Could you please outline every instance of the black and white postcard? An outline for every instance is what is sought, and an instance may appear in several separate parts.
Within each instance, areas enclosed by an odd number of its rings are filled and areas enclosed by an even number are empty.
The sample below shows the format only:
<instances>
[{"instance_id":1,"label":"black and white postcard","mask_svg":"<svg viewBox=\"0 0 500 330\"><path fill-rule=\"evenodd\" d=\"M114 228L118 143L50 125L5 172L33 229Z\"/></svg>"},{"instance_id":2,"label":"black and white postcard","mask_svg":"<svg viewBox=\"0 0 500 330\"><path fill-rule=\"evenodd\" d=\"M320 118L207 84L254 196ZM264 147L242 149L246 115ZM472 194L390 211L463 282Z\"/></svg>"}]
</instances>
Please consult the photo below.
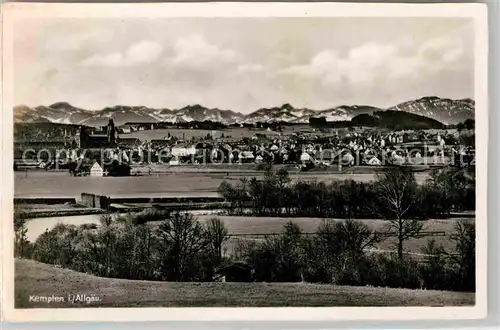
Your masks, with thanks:
<instances>
[{"instance_id":1,"label":"black and white postcard","mask_svg":"<svg viewBox=\"0 0 500 330\"><path fill-rule=\"evenodd\" d=\"M477 318L486 316L486 202L488 130L487 83L488 38L486 6L474 4L435 4L431 5L302 3L38 4L10 3L3 6L3 56L1 142L3 317L10 321L103 320L407 320Z\"/></svg>"}]
</instances>

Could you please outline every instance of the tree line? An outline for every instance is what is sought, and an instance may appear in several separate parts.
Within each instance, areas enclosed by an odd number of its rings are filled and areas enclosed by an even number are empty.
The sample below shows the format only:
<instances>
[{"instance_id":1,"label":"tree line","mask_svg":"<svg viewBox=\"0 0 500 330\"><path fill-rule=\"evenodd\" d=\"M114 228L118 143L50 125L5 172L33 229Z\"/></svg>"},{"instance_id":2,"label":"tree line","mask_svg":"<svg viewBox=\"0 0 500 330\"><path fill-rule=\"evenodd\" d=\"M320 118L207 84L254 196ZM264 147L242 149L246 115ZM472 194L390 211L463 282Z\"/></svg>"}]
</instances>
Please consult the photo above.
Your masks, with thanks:
<instances>
[{"instance_id":1,"label":"tree line","mask_svg":"<svg viewBox=\"0 0 500 330\"><path fill-rule=\"evenodd\" d=\"M456 222L455 231L449 238L456 244L453 251L447 251L432 238L421 251L424 255L423 260L418 260L408 254L401 258L395 253L387 254L366 251L366 249L375 247L383 238L360 220L349 220L338 222L324 220L318 228L315 236L303 236L300 228L292 222L286 225L282 235L266 238L263 242L249 241L241 241L236 250L237 259L246 261L255 271L255 280L266 282L295 282L300 281L346 285L386 287L462 291L475 291L475 227L473 223L462 221Z\"/></svg>"},{"instance_id":2,"label":"tree line","mask_svg":"<svg viewBox=\"0 0 500 330\"><path fill-rule=\"evenodd\" d=\"M456 223L455 232L449 237L455 244L455 251L446 251L432 239L422 251L426 255L422 263L407 254L400 256L396 254L385 255L366 251L382 241L384 237L359 220L334 221L324 220L319 226L315 236L303 235L301 228L292 222L286 224L282 234L259 240L241 240L235 243L234 251L229 255L224 252L228 246L228 229L220 219L213 218L203 224L189 213L168 213L161 211L148 211L142 213L116 217L103 214L100 225L83 225L79 226L59 224L42 234L32 243L26 239L26 219L18 211L15 218L15 257L27 258L103 277L144 280L193 282L216 281L219 274L224 274L224 268L232 264L242 263L248 267L249 274L239 281L276 282L296 282L301 281L347 285L369 285L373 286L468 291L475 291L475 228L473 223L462 221Z\"/></svg>"},{"instance_id":3,"label":"tree line","mask_svg":"<svg viewBox=\"0 0 500 330\"><path fill-rule=\"evenodd\" d=\"M396 219L400 217L423 219L448 216L452 211L475 210L475 180L474 173L468 170L449 167L433 170L425 184L417 184L414 173L402 167L390 167L376 175L376 181L366 182L351 180L339 180L328 183L311 180L292 181L286 168L274 170L269 165L265 170L263 178L243 178L235 184L225 181L220 184L218 191L231 205L230 212L236 214L250 213L257 216L300 216L304 217L369 218Z\"/></svg>"},{"instance_id":4,"label":"tree line","mask_svg":"<svg viewBox=\"0 0 500 330\"><path fill-rule=\"evenodd\" d=\"M447 217L452 211L475 210L475 190L474 177L469 176L466 169L445 168L433 171L428 181L422 185L417 184L414 174L401 167L394 167L377 174L377 181L365 183L352 180L336 181L329 183L313 181L304 181L292 182L286 169L282 168L276 171L269 168L261 181L256 178L240 180L237 184L233 185L225 181L219 187L218 191L230 204L228 211L232 214L245 214L249 211L252 215L261 216L311 217L351 219L384 219L389 221L391 231L398 240L397 253L402 258L404 242L411 238L418 236L424 227L426 219L432 218Z\"/></svg>"}]
</instances>

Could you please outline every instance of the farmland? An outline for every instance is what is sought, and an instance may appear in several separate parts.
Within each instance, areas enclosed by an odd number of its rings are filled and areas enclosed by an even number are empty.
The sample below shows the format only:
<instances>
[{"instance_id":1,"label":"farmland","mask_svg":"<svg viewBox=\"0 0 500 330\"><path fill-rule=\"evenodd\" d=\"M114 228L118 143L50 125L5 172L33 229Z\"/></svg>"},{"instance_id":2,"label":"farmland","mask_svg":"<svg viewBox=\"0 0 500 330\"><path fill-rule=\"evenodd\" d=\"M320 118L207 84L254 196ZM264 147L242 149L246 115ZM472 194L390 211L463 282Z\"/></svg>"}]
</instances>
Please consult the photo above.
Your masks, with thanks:
<instances>
[{"instance_id":1,"label":"farmland","mask_svg":"<svg viewBox=\"0 0 500 330\"><path fill-rule=\"evenodd\" d=\"M15 172L14 184L15 188L15 197L75 197L84 192L102 194L114 197L126 196L143 197L172 196L216 196L217 189L222 181L234 182L243 178L255 177L262 177L264 173L253 171L238 171L235 164L235 170L216 171L192 171L181 169L169 168L169 172L143 176L94 178L90 177L74 177L65 172L49 172L43 171ZM290 176L293 181L301 180L312 180L325 181L351 179L362 181L371 181L375 179L375 173L336 173L312 172L307 174L301 173L292 173ZM415 173L416 181L421 182L425 181L428 176L427 172Z\"/></svg>"},{"instance_id":2,"label":"farmland","mask_svg":"<svg viewBox=\"0 0 500 330\"><path fill-rule=\"evenodd\" d=\"M47 307L47 303L29 303L29 295L50 296L55 293L62 296L78 293L99 296L101 301L89 304L73 304L67 301L49 305L54 308L109 307L212 307L235 306L243 307L304 306L426 306L474 305L475 293L468 293L426 290L416 290L385 288L359 287L302 283L192 283L156 282L103 278L39 263L34 261L15 259L15 308L26 308Z\"/></svg>"},{"instance_id":3,"label":"farmland","mask_svg":"<svg viewBox=\"0 0 500 330\"><path fill-rule=\"evenodd\" d=\"M264 235L270 235L282 232L286 223L290 221L294 222L301 228L304 233L311 233L315 232L322 219L314 218L289 218L267 217L223 216L218 216L228 228L230 238L226 246L228 254L231 254L238 241L251 239L260 240L264 238ZM405 247L406 251L412 253L420 253L422 247L424 247L429 239L433 238L447 250L454 249L453 243L448 239L450 234L454 231L454 227L457 221L463 219L467 219L473 222L474 218L451 218L444 220L429 220L425 221L424 232L437 232L439 236L433 237L428 236L410 239ZM46 229L50 229L58 223L81 225L87 223L93 223L98 224L100 215L87 215L83 216L74 216L62 217L40 218L29 220L27 227L28 231L27 236L30 241L34 242L39 235L43 233ZM359 220L376 231L382 232L387 231L388 221L373 219ZM395 242L395 238L387 238L375 248L386 251L394 249L393 245ZM196 217L203 223L215 215L200 215ZM331 221L342 221L342 219L334 219ZM153 227L157 224L152 223Z\"/></svg>"},{"instance_id":4,"label":"farmland","mask_svg":"<svg viewBox=\"0 0 500 330\"><path fill-rule=\"evenodd\" d=\"M120 137L125 138L137 138L143 141L147 140L148 141L156 139L162 139L170 134L170 135L180 139L190 140L193 138L199 138L206 137L208 133L213 138L221 138L223 134L225 137L238 138L251 137L256 133L264 134L270 137L274 136L278 136L278 133L273 131L268 131L264 129L234 128L223 129L211 131L212 130L192 129L184 129L171 128L167 129L162 129L139 131L126 134L120 134ZM286 130L289 133L293 132L293 126Z\"/></svg>"}]
</instances>

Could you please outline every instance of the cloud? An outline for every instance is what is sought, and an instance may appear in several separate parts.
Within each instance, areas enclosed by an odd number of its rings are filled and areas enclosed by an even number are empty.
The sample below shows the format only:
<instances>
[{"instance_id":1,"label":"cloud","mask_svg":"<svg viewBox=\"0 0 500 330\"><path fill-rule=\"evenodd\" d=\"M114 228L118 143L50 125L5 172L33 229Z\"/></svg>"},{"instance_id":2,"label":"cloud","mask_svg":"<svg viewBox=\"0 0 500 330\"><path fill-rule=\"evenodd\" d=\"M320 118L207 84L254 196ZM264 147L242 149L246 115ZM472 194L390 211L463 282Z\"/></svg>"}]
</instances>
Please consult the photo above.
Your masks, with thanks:
<instances>
[{"instance_id":1,"label":"cloud","mask_svg":"<svg viewBox=\"0 0 500 330\"><path fill-rule=\"evenodd\" d=\"M224 49L209 43L200 35L192 35L178 39L174 46L174 57L167 60L168 64L172 64L178 67L185 67L195 69L204 69L233 62L236 58L236 52L230 49Z\"/></svg>"},{"instance_id":2,"label":"cloud","mask_svg":"<svg viewBox=\"0 0 500 330\"><path fill-rule=\"evenodd\" d=\"M116 52L105 54L96 54L82 61L81 65L87 67L117 67L134 66L151 63L158 59L162 51L162 47L159 43L152 41L145 40L134 44L130 45L124 53Z\"/></svg>"},{"instance_id":3,"label":"cloud","mask_svg":"<svg viewBox=\"0 0 500 330\"><path fill-rule=\"evenodd\" d=\"M162 51L162 46L158 43L151 41L142 41L132 45L128 49L125 58L128 64L133 64L150 63L158 59Z\"/></svg>"},{"instance_id":4,"label":"cloud","mask_svg":"<svg viewBox=\"0 0 500 330\"><path fill-rule=\"evenodd\" d=\"M431 72L438 72L453 66L460 67L465 55L464 46L462 40L453 36L446 36L431 40L419 46L416 52L407 51L413 46L408 44L408 38L391 44L373 43L366 43L348 50L344 56L333 50L324 50L315 55L308 64L291 66L283 70L284 74L292 75L308 79L317 79L325 86L337 86L347 81L355 85L369 85L373 86L379 83L386 83L393 84L402 79L415 79Z\"/></svg>"},{"instance_id":5,"label":"cloud","mask_svg":"<svg viewBox=\"0 0 500 330\"><path fill-rule=\"evenodd\" d=\"M243 64L238 67L237 70L238 73L252 73L262 72L264 71L264 67L260 64Z\"/></svg>"}]
</instances>

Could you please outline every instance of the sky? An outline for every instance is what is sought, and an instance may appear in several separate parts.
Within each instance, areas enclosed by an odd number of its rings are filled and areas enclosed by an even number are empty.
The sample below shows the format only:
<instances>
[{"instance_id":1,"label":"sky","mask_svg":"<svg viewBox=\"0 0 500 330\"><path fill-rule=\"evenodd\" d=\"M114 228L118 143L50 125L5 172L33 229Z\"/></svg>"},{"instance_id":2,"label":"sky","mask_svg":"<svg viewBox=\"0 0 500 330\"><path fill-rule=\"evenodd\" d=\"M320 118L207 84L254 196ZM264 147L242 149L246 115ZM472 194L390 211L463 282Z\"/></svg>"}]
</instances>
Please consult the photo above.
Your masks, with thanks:
<instances>
[{"instance_id":1,"label":"sky","mask_svg":"<svg viewBox=\"0 0 500 330\"><path fill-rule=\"evenodd\" d=\"M25 19L14 26L14 102L28 106L49 105L56 102L67 102L77 107L92 110L118 105L143 106L174 109L193 104L248 113L257 109L289 103L299 108L325 109L343 105L370 105L385 108L406 101L426 96L435 96L451 98L474 98L474 35L473 22L466 19L444 18L327 18L161 18L91 19L83 18L41 20Z\"/></svg>"}]
</instances>

